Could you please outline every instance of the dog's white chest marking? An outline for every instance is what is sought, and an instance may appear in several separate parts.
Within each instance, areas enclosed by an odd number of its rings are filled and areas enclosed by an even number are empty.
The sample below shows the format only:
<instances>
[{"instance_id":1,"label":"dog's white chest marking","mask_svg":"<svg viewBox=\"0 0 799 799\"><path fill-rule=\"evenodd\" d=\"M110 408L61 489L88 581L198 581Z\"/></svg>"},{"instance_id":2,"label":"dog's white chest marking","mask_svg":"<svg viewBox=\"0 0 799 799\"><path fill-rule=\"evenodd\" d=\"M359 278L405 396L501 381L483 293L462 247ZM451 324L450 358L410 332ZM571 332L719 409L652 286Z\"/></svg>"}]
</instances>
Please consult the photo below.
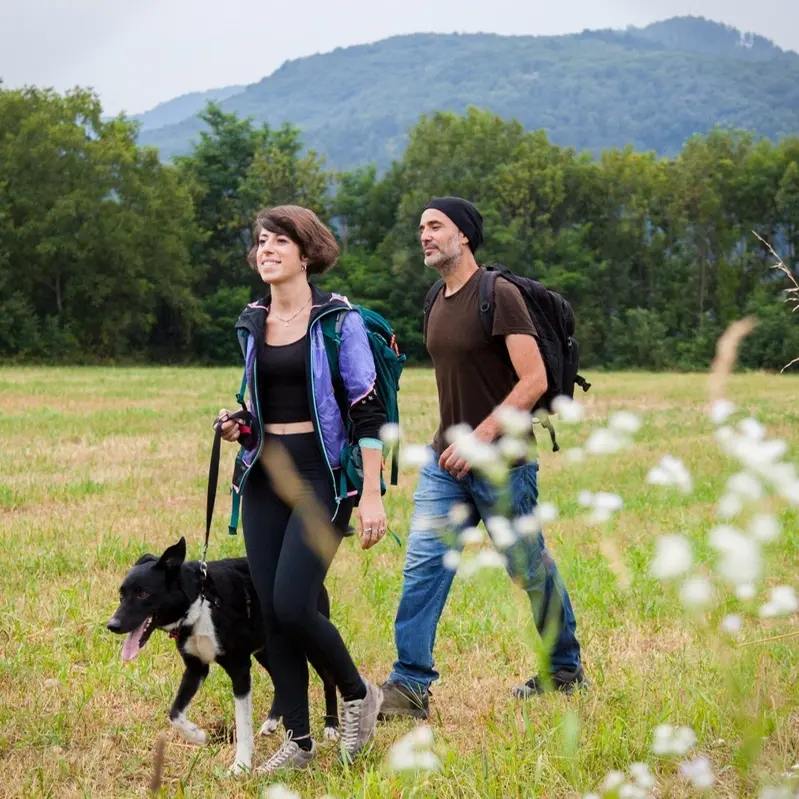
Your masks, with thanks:
<instances>
[{"instance_id":1,"label":"dog's white chest marking","mask_svg":"<svg viewBox=\"0 0 799 799\"><path fill-rule=\"evenodd\" d=\"M210 607L207 601L201 601L199 597L190 608L184 624L193 628L184 645L184 651L188 654L196 657L206 664L210 664L222 653L218 643L211 615Z\"/></svg>"}]
</instances>

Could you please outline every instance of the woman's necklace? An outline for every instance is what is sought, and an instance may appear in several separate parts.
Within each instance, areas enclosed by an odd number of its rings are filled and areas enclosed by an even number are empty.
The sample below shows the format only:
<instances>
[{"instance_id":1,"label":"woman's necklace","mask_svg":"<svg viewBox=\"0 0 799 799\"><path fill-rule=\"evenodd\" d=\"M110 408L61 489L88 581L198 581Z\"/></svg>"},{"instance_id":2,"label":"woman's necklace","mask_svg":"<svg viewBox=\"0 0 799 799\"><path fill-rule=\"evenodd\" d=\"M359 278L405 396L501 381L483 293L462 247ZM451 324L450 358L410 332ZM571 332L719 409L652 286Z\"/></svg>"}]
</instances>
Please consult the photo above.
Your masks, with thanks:
<instances>
[{"instance_id":1,"label":"woman's necklace","mask_svg":"<svg viewBox=\"0 0 799 799\"><path fill-rule=\"evenodd\" d=\"M295 313L287 319L279 315L276 311L272 311L275 317L284 323L285 327L288 327L291 321L299 315L308 305L312 298L312 294L303 306Z\"/></svg>"}]
</instances>

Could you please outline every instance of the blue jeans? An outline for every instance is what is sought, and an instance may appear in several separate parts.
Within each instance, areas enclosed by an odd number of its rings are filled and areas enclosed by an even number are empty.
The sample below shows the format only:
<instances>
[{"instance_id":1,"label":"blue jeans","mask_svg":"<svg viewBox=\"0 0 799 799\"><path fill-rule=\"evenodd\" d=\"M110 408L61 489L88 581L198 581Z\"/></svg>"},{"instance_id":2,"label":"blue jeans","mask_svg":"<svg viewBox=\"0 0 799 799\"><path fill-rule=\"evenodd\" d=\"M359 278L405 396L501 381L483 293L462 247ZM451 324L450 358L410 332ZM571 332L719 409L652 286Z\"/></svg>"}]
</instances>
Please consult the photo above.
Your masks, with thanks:
<instances>
[{"instance_id":1,"label":"blue jeans","mask_svg":"<svg viewBox=\"0 0 799 799\"><path fill-rule=\"evenodd\" d=\"M505 515L514 518L532 513L538 500L537 480L538 464L531 461L511 470L507 493L504 497L489 482L470 472L464 479L458 480L439 467L436 458L423 467L414 497L415 508L409 536L403 576L403 591L395 621L395 639L398 656L389 680L403 684L416 691L425 691L439 675L434 668L433 650L437 628L455 573L443 563L447 549L463 549L456 534L461 529L497 515L501 499L507 502ZM575 635L576 623L570 600L555 563L545 548L543 534L519 538L504 553L507 557L507 570L513 580L528 594L536 627L543 640L551 643L549 654L549 670L554 673L562 668L574 672L580 665L580 647ZM471 517L458 529L445 522L452 507L459 504L466 505Z\"/></svg>"}]
</instances>

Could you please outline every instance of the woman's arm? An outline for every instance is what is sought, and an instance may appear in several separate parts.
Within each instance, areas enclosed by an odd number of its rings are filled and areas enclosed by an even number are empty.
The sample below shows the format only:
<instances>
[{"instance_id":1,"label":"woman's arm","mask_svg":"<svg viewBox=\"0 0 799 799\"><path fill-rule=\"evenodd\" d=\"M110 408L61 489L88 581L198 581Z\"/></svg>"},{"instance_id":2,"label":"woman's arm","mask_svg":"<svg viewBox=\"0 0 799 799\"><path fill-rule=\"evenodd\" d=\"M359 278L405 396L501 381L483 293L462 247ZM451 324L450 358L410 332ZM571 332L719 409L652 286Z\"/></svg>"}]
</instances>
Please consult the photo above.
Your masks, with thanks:
<instances>
[{"instance_id":1,"label":"woman's arm","mask_svg":"<svg viewBox=\"0 0 799 799\"><path fill-rule=\"evenodd\" d=\"M362 494L356 514L362 548L367 549L377 543L386 534L387 522L380 490L380 479L382 467L383 446L379 436L386 419L385 409L375 390L376 375L373 357L362 318L358 312L347 312L342 328L342 340L339 352L339 370L350 402L349 415L354 427L355 436L360 444L363 463L364 481Z\"/></svg>"}]
</instances>

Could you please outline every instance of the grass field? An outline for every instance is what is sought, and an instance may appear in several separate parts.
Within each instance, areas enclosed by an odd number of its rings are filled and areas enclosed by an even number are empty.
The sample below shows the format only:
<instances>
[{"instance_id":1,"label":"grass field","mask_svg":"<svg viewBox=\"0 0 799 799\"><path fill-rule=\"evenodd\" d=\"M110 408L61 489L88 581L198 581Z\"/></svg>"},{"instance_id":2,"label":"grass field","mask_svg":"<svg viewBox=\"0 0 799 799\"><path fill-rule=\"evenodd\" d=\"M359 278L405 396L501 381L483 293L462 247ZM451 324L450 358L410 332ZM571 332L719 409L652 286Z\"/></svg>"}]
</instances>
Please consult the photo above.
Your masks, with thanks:
<instances>
[{"instance_id":1,"label":"grass field","mask_svg":"<svg viewBox=\"0 0 799 799\"><path fill-rule=\"evenodd\" d=\"M770 586L795 583L799 544L795 511L781 501L766 501L781 518L782 537L766 549L767 567L755 601L745 604L720 591L721 603L699 618L685 612L674 588L650 577L649 567L658 534L680 532L695 543L701 570L709 574L714 555L705 538L716 521L715 504L736 464L720 455L706 411L708 379L701 375L593 374L584 423L557 426L563 449L579 445L614 410L634 411L643 421L634 449L573 464L541 435L540 499L556 503L561 514L545 534L572 596L591 690L576 697L548 696L522 706L509 696L509 687L535 673L535 634L521 594L498 569L457 578L440 626L436 655L442 678L434 690L431 724L442 768L431 774L392 774L385 765L388 751L412 723L381 724L373 750L347 770L336 762L334 745L327 744L314 770L285 780L300 796L572 797L596 790L609 770L648 760L659 779L658 796L694 796L700 793L677 774L675 761L651 755L653 729L660 723L691 726L699 738L694 753L709 757L716 777L714 796L754 796L796 763L799 737L796 637L738 648L735 644L798 630L795 615L762 621L756 614ZM156 736L167 729L164 795L189 797L258 796L264 782L227 777L234 746L223 737L205 749L188 746L167 725L167 713L182 670L172 640L157 632L137 660L123 665L120 639L105 630L125 570L145 551L157 552L185 534L193 559L201 555L205 485L214 416L221 406L233 407L238 369L18 369L0 369L0 779L2 796L118 797L147 795ZM345 541L328 580L336 621L366 677L382 682L394 658L392 623L400 592L404 549L388 538L375 549L363 553L352 538ZM735 375L727 392L742 414L755 414L771 435L789 442L789 461L799 445L798 381L790 376ZM430 372L410 369L403 378L401 404L406 441L427 442L435 425L435 390ZM206 730L232 724L233 703L225 673L214 668L189 717ZM647 485L644 477L666 452L683 459L694 478L695 490L687 497L668 487ZM611 528L589 524L576 497L583 490L617 492L625 501ZM243 539L226 535L229 447L220 487L210 558L243 553ZM389 524L405 543L416 473L408 467L388 499ZM271 684L257 668L254 689L256 730L270 705ZM719 633L719 620L729 612L744 612L744 630L736 640ZM315 675L312 679L312 726L322 731L321 689ZM256 764L279 744L274 737L256 740Z\"/></svg>"}]
</instances>

